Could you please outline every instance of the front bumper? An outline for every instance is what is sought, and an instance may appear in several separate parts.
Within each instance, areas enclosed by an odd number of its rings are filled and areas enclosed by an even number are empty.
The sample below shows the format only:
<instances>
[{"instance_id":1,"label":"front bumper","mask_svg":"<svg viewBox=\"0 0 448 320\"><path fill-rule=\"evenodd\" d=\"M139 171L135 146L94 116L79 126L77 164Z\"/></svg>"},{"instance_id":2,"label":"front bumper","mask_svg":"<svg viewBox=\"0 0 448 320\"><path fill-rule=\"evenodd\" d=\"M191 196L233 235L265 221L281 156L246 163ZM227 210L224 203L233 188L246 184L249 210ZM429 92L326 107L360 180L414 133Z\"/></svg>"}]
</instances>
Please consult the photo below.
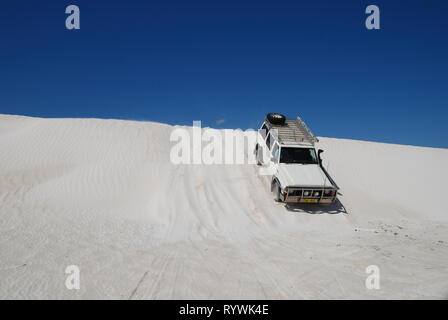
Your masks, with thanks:
<instances>
[{"instance_id":1,"label":"front bumper","mask_svg":"<svg viewBox=\"0 0 448 320\"><path fill-rule=\"evenodd\" d=\"M325 204L331 204L336 200L337 196L337 189L331 188L318 188L296 187L287 187L282 193L281 197L284 203L302 203Z\"/></svg>"}]
</instances>

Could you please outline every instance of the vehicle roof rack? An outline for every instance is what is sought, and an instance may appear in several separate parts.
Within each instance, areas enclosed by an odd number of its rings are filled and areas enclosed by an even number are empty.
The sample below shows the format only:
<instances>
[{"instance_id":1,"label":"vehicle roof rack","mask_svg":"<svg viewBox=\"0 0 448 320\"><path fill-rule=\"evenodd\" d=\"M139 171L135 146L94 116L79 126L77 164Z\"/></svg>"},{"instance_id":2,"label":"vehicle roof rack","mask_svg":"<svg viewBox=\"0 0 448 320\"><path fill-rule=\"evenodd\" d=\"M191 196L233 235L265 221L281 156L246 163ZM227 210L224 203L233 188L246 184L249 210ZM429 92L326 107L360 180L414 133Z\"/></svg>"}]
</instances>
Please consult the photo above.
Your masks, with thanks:
<instances>
[{"instance_id":1,"label":"vehicle roof rack","mask_svg":"<svg viewBox=\"0 0 448 320\"><path fill-rule=\"evenodd\" d=\"M295 118L286 118L284 125L276 125L271 123L266 119L266 123L269 128L269 130L276 129L276 134L275 131L271 132L271 135L277 139L280 144L289 145L298 145L296 144L305 145L309 145L314 146L315 143L319 141L318 139L311 131L305 123L300 117Z\"/></svg>"}]
</instances>

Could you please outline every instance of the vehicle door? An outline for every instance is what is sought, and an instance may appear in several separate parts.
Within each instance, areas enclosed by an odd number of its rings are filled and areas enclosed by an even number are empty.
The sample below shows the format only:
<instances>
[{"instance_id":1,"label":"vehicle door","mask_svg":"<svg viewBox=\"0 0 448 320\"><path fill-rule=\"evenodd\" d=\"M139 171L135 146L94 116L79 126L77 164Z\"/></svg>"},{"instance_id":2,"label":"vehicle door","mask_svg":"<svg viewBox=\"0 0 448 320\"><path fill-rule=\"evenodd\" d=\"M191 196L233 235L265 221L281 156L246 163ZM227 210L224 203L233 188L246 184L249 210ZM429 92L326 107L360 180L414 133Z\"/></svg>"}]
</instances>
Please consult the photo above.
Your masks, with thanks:
<instances>
[{"instance_id":1,"label":"vehicle door","mask_svg":"<svg viewBox=\"0 0 448 320\"><path fill-rule=\"evenodd\" d=\"M263 123L262 127L258 130L259 134L257 144L257 148L256 150L257 156L261 164L265 164L268 162L269 158L270 147L267 146L270 144L271 138L269 132L269 128L267 127L265 123Z\"/></svg>"}]
</instances>

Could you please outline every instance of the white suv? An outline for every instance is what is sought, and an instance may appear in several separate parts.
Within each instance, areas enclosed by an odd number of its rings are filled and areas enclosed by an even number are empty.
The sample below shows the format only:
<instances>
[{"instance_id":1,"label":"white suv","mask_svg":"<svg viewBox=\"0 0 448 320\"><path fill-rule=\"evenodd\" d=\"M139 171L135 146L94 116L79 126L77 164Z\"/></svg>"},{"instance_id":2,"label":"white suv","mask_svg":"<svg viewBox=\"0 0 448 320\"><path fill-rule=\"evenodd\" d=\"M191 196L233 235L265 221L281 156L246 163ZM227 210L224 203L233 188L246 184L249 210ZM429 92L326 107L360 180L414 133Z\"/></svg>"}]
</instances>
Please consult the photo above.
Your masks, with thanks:
<instances>
[{"instance_id":1,"label":"white suv","mask_svg":"<svg viewBox=\"0 0 448 320\"><path fill-rule=\"evenodd\" d=\"M275 200L280 202L295 203L331 203L336 200L338 187L323 167L320 155L324 150L315 151L315 142L319 141L300 118L286 119L283 115L275 113L269 113L259 131L259 139L255 149L255 153L258 165L264 165L272 176L271 187Z\"/></svg>"}]
</instances>

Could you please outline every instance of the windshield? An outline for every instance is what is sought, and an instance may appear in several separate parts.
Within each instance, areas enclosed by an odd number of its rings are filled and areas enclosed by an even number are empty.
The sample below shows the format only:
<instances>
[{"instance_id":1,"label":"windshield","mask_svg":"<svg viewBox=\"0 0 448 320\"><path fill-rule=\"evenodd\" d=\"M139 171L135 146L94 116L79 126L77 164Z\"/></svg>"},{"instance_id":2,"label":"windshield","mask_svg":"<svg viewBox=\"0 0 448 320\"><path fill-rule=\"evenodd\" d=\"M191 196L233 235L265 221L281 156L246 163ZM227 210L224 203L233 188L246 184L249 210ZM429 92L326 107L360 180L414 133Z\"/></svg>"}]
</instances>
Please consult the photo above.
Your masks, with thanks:
<instances>
[{"instance_id":1,"label":"windshield","mask_svg":"<svg viewBox=\"0 0 448 320\"><path fill-rule=\"evenodd\" d=\"M280 163L289 163L312 164L316 164L318 163L316 155L314 148L303 148L285 147L281 147Z\"/></svg>"}]
</instances>

